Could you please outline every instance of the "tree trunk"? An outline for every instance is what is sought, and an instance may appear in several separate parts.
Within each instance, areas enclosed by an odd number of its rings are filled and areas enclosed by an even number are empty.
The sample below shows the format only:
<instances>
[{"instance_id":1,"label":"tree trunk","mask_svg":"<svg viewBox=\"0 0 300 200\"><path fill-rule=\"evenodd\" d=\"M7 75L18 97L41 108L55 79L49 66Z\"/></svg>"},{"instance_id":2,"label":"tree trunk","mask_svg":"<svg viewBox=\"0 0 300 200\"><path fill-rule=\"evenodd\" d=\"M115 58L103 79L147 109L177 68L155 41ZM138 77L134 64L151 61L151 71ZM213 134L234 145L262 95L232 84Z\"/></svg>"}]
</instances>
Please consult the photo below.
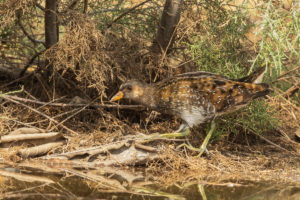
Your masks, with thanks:
<instances>
[{"instance_id":1,"label":"tree trunk","mask_svg":"<svg viewBox=\"0 0 300 200\"><path fill-rule=\"evenodd\" d=\"M57 21L57 1L55 0L46 0L45 15L45 38L46 46L47 50L49 48L58 41Z\"/></svg>"},{"instance_id":2,"label":"tree trunk","mask_svg":"<svg viewBox=\"0 0 300 200\"><path fill-rule=\"evenodd\" d=\"M57 14L57 0L46 0L45 9L45 43L46 49L50 48L53 45L58 42L58 33ZM48 66L46 73L47 77L51 76L51 75L53 71L53 66L51 65L49 60L46 60L46 66Z\"/></svg>"},{"instance_id":3,"label":"tree trunk","mask_svg":"<svg viewBox=\"0 0 300 200\"><path fill-rule=\"evenodd\" d=\"M183 0L166 0L163 12L160 23L158 29L157 36L153 45L157 51L157 48L163 52L168 51L172 46L174 42L175 35L176 29L177 24L179 23L181 11L181 7L183 2Z\"/></svg>"}]
</instances>

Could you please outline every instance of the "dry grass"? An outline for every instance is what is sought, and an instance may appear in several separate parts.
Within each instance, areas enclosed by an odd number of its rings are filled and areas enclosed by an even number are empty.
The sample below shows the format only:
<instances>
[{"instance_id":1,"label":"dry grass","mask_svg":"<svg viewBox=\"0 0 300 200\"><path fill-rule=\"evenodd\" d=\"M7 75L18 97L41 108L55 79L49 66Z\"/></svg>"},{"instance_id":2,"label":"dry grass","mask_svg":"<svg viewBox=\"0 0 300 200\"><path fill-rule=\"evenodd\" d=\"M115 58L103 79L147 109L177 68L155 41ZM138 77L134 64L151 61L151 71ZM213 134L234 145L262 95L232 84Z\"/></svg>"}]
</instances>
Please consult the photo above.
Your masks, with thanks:
<instances>
[{"instance_id":1,"label":"dry grass","mask_svg":"<svg viewBox=\"0 0 300 200\"><path fill-rule=\"evenodd\" d=\"M34 5L35 1L35 0L5 0L0 2L0 14L1 18L0 25L0 30L10 24L14 23L14 20L16 20L18 12L25 13L30 13L33 9L32 5Z\"/></svg>"},{"instance_id":2,"label":"dry grass","mask_svg":"<svg viewBox=\"0 0 300 200\"><path fill-rule=\"evenodd\" d=\"M155 181L162 183L167 187L176 183L184 184L189 183L195 180L213 183L221 183L231 181L237 183L246 180L255 182L260 181L279 181L294 182L296 177L294 176L300 173L299 166L300 168L299 158L294 157L290 157L290 155L281 152L277 153L273 153L271 157L263 155L258 150L256 154L250 153L243 153L240 151L223 151L222 152L216 150L211 152L209 158L189 157L191 156L186 157L181 153L175 152L172 150L167 150L162 163L152 163L148 168L149 171L155 173ZM260 145L257 145L252 148L260 148Z\"/></svg>"}]
</instances>

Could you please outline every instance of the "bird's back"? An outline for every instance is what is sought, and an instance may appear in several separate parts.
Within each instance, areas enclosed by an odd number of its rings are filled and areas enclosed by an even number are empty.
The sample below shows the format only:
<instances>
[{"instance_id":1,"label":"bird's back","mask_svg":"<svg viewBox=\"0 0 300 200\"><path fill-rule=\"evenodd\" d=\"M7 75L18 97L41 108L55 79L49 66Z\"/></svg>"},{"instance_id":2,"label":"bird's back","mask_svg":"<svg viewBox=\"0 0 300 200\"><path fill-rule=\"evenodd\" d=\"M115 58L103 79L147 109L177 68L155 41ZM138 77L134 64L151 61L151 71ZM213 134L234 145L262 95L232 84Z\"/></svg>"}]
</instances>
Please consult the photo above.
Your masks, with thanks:
<instances>
[{"instance_id":1,"label":"bird's back","mask_svg":"<svg viewBox=\"0 0 300 200\"><path fill-rule=\"evenodd\" d=\"M246 105L253 99L268 94L270 91L268 85L263 83L259 84L244 82L236 80L230 80L223 76L207 72L196 72L192 73L187 73L178 75L160 82L155 85L156 91L153 97L157 99L157 110L177 115L185 120L190 126L204 122L209 120L216 116L237 110Z\"/></svg>"}]
</instances>

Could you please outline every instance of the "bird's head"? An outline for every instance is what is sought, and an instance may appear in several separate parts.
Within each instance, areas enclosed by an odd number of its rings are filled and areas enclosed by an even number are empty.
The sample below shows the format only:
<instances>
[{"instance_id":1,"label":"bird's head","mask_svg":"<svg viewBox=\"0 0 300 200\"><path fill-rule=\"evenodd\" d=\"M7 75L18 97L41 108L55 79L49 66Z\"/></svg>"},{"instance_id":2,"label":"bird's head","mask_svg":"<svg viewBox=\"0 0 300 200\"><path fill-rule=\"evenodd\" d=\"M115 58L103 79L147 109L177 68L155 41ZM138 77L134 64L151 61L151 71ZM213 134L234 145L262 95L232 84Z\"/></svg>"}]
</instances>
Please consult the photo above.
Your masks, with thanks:
<instances>
[{"instance_id":1,"label":"bird's head","mask_svg":"<svg viewBox=\"0 0 300 200\"><path fill-rule=\"evenodd\" d=\"M143 83L137 80L131 80L122 84L119 89L118 93L113 96L110 101L114 102L115 101L122 99L127 99L132 100L136 102L141 102L141 98L142 100L144 96L147 95L145 91L146 87L147 87L146 84Z\"/></svg>"}]
</instances>

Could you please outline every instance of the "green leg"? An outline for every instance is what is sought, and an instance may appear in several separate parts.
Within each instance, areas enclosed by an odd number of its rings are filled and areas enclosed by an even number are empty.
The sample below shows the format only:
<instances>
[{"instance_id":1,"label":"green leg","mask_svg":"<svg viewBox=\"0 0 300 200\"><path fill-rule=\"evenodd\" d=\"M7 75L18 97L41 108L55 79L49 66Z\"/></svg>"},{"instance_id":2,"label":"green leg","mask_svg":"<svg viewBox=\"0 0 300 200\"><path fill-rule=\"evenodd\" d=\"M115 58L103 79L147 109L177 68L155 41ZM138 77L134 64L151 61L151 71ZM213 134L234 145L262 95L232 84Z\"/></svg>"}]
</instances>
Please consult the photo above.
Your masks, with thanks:
<instances>
[{"instance_id":1,"label":"green leg","mask_svg":"<svg viewBox=\"0 0 300 200\"><path fill-rule=\"evenodd\" d=\"M182 148L180 147L184 146L193 151L195 151L199 152L198 156L200 157L205 151L208 153L207 148L206 148L209 141L212 135L216 128L216 125L214 120L213 122L212 120L210 129L201 146L199 147L201 148L196 148L194 147L187 141L188 144L185 144L185 143L178 146L177 148ZM168 133L162 134L158 134L152 135L146 138L144 142L148 142L152 140L159 139L175 138L180 137L184 137L190 134L190 129L188 128L183 128L185 129L181 132Z\"/></svg>"},{"instance_id":2,"label":"green leg","mask_svg":"<svg viewBox=\"0 0 300 200\"><path fill-rule=\"evenodd\" d=\"M199 184L198 185L198 189L200 193L203 200L207 200L207 199L203 185Z\"/></svg>"},{"instance_id":3,"label":"green leg","mask_svg":"<svg viewBox=\"0 0 300 200\"><path fill-rule=\"evenodd\" d=\"M190 129L188 128L187 127L184 131L180 132L168 133L162 134L152 135L148 138L149 140L154 139L164 139L171 138L184 137L190 134Z\"/></svg>"},{"instance_id":4,"label":"green leg","mask_svg":"<svg viewBox=\"0 0 300 200\"><path fill-rule=\"evenodd\" d=\"M214 119L211 123L211 126L209 131L202 144L200 148L200 152L198 156L200 157L204 152L205 151L208 149L206 148L209 141L212 135L216 128L216 125Z\"/></svg>"},{"instance_id":5,"label":"green leg","mask_svg":"<svg viewBox=\"0 0 300 200\"><path fill-rule=\"evenodd\" d=\"M206 148L209 141L214 131L215 131L216 125L214 121L213 122L212 120L210 129L201 146L200 147L200 148L193 147L188 141L187 143L189 144L182 144L177 147L178 148L182 147L183 146L184 146L193 151L197 151L199 152L198 156L200 157L205 151L208 153L207 148Z\"/></svg>"}]
</instances>

